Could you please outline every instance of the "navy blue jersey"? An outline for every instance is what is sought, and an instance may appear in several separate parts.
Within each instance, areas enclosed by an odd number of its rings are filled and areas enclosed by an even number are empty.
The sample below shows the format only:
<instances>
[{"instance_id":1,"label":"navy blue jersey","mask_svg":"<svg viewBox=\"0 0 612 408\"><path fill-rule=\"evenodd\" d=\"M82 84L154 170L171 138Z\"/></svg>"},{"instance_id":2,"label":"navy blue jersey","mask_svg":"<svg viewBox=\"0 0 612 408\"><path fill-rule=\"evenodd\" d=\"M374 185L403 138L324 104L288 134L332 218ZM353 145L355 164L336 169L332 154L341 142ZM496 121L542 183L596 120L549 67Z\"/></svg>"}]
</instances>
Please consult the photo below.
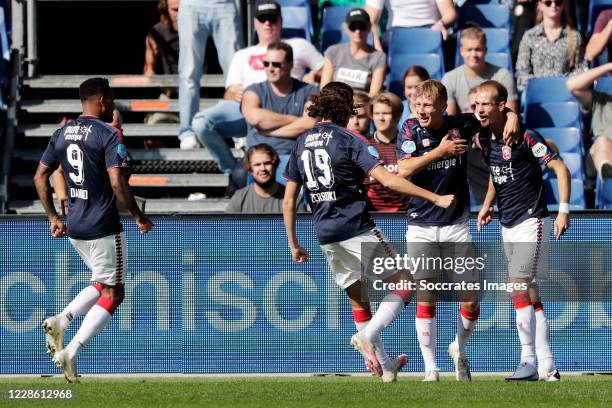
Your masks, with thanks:
<instances>
[{"instance_id":1,"label":"navy blue jersey","mask_svg":"<svg viewBox=\"0 0 612 408\"><path fill-rule=\"evenodd\" d=\"M115 197L111 186L108 170L115 167L127 167L127 151L122 139L121 131L92 116L81 116L54 132L41 159L42 164L53 169L61 165L68 188L68 208L67 225L70 237L77 239L90 240L118 233L122 230Z\"/></svg>"},{"instance_id":2,"label":"navy blue jersey","mask_svg":"<svg viewBox=\"0 0 612 408\"><path fill-rule=\"evenodd\" d=\"M492 140L490 136L480 136L480 142L485 162L489 167L497 197L497 204L500 214L500 223L506 227L512 227L529 218L548 216L543 186L541 164L545 165L558 155L549 149L543 137L538 133L521 125L522 136L519 142L507 147L502 140Z\"/></svg>"},{"instance_id":3,"label":"navy blue jersey","mask_svg":"<svg viewBox=\"0 0 612 408\"><path fill-rule=\"evenodd\" d=\"M443 209L428 201L411 196L407 209L408 223L424 226L442 226L451 225L468 219L469 188L467 178L467 152L460 155L440 159L433 162L416 174L411 176L411 181L418 186L440 195L455 194L456 204L453 209ZM442 138L448 134L452 139L465 139L470 145L473 135L483 130L478 120L471 114L460 114L458 115L445 117L443 126L436 130L428 130L420 126L417 119L409 119L403 125L397 139L397 152L398 162L404 160L425 155L439 146Z\"/></svg>"},{"instance_id":4,"label":"navy blue jersey","mask_svg":"<svg viewBox=\"0 0 612 408\"><path fill-rule=\"evenodd\" d=\"M375 167L380 164L377 151L373 148L369 148L364 140L345 129L332 123L318 123L314 128L303 134L296 141L296 145L290 156L284 176L288 180L303 184L307 198L313 212L314 228L320 244L337 242L352 238L372 229L375 225L366 209L366 205L363 182L366 175Z\"/></svg>"}]
</instances>

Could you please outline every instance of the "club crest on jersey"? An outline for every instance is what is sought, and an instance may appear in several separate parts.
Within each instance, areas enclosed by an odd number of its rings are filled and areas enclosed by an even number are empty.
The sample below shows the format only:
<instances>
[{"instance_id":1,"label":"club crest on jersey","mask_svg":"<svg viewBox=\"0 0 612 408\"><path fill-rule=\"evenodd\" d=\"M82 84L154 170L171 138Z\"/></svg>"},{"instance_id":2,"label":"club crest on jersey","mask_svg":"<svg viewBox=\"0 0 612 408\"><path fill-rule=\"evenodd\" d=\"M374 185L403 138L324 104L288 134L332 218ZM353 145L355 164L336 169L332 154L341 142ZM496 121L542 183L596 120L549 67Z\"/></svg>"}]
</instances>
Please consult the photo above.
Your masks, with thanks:
<instances>
[{"instance_id":1,"label":"club crest on jersey","mask_svg":"<svg viewBox=\"0 0 612 408\"><path fill-rule=\"evenodd\" d=\"M423 138L421 142L424 147L429 147L430 145L430 140L427 138Z\"/></svg>"},{"instance_id":2,"label":"club crest on jersey","mask_svg":"<svg viewBox=\"0 0 612 408\"><path fill-rule=\"evenodd\" d=\"M453 128L448 131L448 133L449 137L453 140L457 140L460 139L460 133L459 129L455 128Z\"/></svg>"},{"instance_id":3,"label":"club crest on jersey","mask_svg":"<svg viewBox=\"0 0 612 408\"><path fill-rule=\"evenodd\" d=\"M512 154L511 147L509 146L503 146L502 149L502 156L504 160L510 160L511 158L511 152Z\"/></svg>"},{"instance_id":4,"label":"club crest on jersey","mask_svg":"<svg viewBox=\"0 0 612 408\"><path fill-rule=\"evenodd\" d=\"M416 145L414 141L410 140L411 141L404 141L401 146L401 150L405 153L409 154L413 153L416 149Z\"/></svg>"},{"instance_id":5,"label":"club crest on jersey","mask_svg":"<svg viewBox=\"0 0 612 408\"><path fill-rule=\"evenodd\" d=\"M532 146L532 152L534 156L538 158L543 157L547 152L547 146L539 142Z\"/></svg>"},{"instance_id":6,"label":"club crest on jersey","mask_svg":"<svg viewBox=\"0 0 612 408\"><path fill-rule=\"evenodd\" d=\"M373 146L368 146L368 151L370 155L377 159L379 159L380 155L376 148Z\"/></svg>"},{"instance_id":7,"label":"club crest on jersey","mask_svg":"<svg viewBox=\"0 0 612 408\"><path fill-rule=\"evenodd\" d=\"M117 153L122 159L127 157L127 151L126 146L122 144L118 144L117 149Z\"/></svg>"}]
</instances>

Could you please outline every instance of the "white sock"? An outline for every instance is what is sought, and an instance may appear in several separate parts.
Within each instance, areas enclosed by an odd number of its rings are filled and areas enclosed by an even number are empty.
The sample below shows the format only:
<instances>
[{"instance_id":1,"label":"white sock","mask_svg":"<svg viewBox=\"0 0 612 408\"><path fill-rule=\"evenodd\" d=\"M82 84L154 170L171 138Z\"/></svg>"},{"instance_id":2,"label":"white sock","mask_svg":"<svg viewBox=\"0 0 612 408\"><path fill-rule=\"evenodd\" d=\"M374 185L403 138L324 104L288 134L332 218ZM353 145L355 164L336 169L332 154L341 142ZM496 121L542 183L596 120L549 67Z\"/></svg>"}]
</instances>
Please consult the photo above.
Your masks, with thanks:
<instances>
[{"instance_id":1,"label":"white sock","mask_svg":"<svg viewBox=\"0 0 612 408\"><path fill-rule=\"evenodd\" d=\"M100 297L100 293L93 285L89 285L82 290L59 315L59 324L62 329L66 329L74 319L87 313Z\"/></svg>"},{"instance_id":2,"label":"white sock","mask_svg":"<svg viewBox=\"0 0 612 408\"><path fill-rule=\"evenodd\" d=\"M415 324L419 343L425 366L425 371L439 370L436 361L436 334L437 336L436 317L431 318L415 318Z\"/></svg>"},{"instance_id":3,"label":"white sock","mask_svg":"<svg viewBox=\"0 0 612 408\"><path fill-rule=\"evenodd\" d=\"M534 365L536 364L535 345L535 333L536 327L535 316L533 306L530 305L516 309L516 324L521 346L521 362L526 362Z\"/></svg>"},{"instance_id":4,"label":"white sock","mask_svg":"<svg viewBox=\"0 0 612 408\"><path fill-rule=\"evenodd\" d=\"M455 339L460 355L464 356L466 353L466 345L469 338L472 333L475 326L478 320L469 320L460 313L457 322L457 330Z\"/></svg>"},{"instance_id":5,"label":"white sock","mask_svg":"<svg viewBox=\"0 0 612 408\"><path fill-rule=\"evenodd\" d=\"M535 313L536 326L535 343L539 372L546 373L553 372L557 369L555 363L550 344L549 327L548 321L543 309L538 309Z\"/></svg>"},{"instance_id":6,"label":"white sock","mask_svg":"<svg viewBox=\"0 0 612 408\"><path fill-rule=\"evenodd\" d=\"M67 347L66 347L69 358L76 358L78 355L82 347L86 346L90 340L101 332L111 320L112 316L106 309L98 305L94 305L86 315L79 329Z\"/></svg>"},{"instance_id":7,"label":"white sock","mask_svg":"<svg viewBox=\"0 0 612 408\"><path fill-rule=\"evenodd\" d=\"M382 367L383 371L392 371L394 367L393 362L386 353L380 336L377 336L372 342L375 348L375 353L378 360ZM366 328L370 321L363 322L354 322L358 332L362 332Z\"/></svg>"},{"instance_id":8,"label":"white sock","mask_svg":"<svg viewBox=\"0 0 612 408\"><path fill-rule=\"evenodd\" d=\"M387 327L391 322L397 318L405 306L403 299L399 296L394 294L389 294L383 299L374 315L363 332L367 339L373 342L378 338L383 329Z\"/></svg>"}]
</instances>

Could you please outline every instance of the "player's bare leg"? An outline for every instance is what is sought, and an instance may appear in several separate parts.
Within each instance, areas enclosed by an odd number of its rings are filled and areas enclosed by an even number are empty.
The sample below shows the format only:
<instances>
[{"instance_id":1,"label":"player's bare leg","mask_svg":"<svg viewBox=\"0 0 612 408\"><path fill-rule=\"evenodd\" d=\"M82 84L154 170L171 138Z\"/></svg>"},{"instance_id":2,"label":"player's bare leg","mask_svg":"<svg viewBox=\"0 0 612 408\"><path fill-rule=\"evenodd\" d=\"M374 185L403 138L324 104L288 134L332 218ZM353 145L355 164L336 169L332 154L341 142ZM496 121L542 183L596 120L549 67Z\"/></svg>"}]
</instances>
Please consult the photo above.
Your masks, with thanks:
<instances>
[{"instance_id":1,"label":"player's bare leg","mask_svg":"<svg viewBox=\"0 0 612 408\"><path fill-rule=\"evenodd\" d=\"M529 288L529 293L534 311L536 324L535 325L535 346L537 361L539 380L552 382L560 380L560 375L555 363L550 343L550 333L549 324L540 299L538 287L536 283L532 282Z\"/></svg>"},{"instance_id":2,"label":"player's bare leg","mask_svg":"<svg viewBox=\"0 0 612 408\"><path fill-rule=\"evenodd\" d=\"M82 348L88 344L90 340L101 332L109 323L116 308L122 303L124 296L124 285L120 284L115 286L102 285L102 294L97 302L86 315L81 326L71 341L66 348L55 355L54 361L57 367L63 369L66 379L70 382L77 382L76 361Z\"/></svg>"},{"instance_id":3,"label":"player's bare leg","mask_svg":"<svg viewBox=\"0 0 612 408\"><path fill-rule=\"evenodd\" d=\"M517 368L513 374L505 379L507 380L522 381L538 381L538 375L536 367L535 336L536 330L536 321L533 304L532 305L528 290L518 290L512 292L511 296L516 312L516 325L521 345L521 360ZM528 279L520 278L510 278L510 283L520 283L528 285Z\"/></svg>"},{"instance_id":4,"label":"player's bare leg","mask_svg":"<svg viewBox=\"0 0 612 408\"><path fill-rule=\"evenodd\" d=\"M47 351L53 359L56 353L64 349L64 333L66 329L74 319L82 315L86 314L97 301L101 295L102 287L100 283L95 282L84 288L60 314L51 317L45 320L42 326L45 333L45 343Z\"/></svg>"}]
</instances>

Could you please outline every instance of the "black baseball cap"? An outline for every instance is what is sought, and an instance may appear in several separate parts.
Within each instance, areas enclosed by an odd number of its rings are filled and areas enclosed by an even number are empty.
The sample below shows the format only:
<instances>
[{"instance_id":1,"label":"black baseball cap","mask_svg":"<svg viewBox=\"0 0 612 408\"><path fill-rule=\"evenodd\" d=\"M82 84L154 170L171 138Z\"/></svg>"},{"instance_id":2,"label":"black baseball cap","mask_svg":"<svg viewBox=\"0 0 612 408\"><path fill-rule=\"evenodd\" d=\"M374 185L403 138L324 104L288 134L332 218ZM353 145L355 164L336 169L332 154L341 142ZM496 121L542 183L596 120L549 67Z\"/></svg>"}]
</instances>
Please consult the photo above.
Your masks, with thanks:
<instances>
[{"instance_id":1,"label":"black baseball cap","mask_svg":"<svg viewBox=\"0 0 612 408\"><path fill-rule=\"evenodd\" d=\"M365 24L369 26L370 24L370 17L368 13L364 9L360 8L354 8L347 13L345 21L347 25L349 25L354 22L357 22Z\"/></svg>"},{"instance_id":2,"label":"black baseball cap","mask_svg":"<svg viewBox=\"0 0 612 408\"><path fill-rule=\"evenodd\" d=\"M270 15L281 16L281 6L277 2L269 0L265 0L257 3L255 13L255 17L259 17L265 15Z\"/></svg>"}]
</instances>

